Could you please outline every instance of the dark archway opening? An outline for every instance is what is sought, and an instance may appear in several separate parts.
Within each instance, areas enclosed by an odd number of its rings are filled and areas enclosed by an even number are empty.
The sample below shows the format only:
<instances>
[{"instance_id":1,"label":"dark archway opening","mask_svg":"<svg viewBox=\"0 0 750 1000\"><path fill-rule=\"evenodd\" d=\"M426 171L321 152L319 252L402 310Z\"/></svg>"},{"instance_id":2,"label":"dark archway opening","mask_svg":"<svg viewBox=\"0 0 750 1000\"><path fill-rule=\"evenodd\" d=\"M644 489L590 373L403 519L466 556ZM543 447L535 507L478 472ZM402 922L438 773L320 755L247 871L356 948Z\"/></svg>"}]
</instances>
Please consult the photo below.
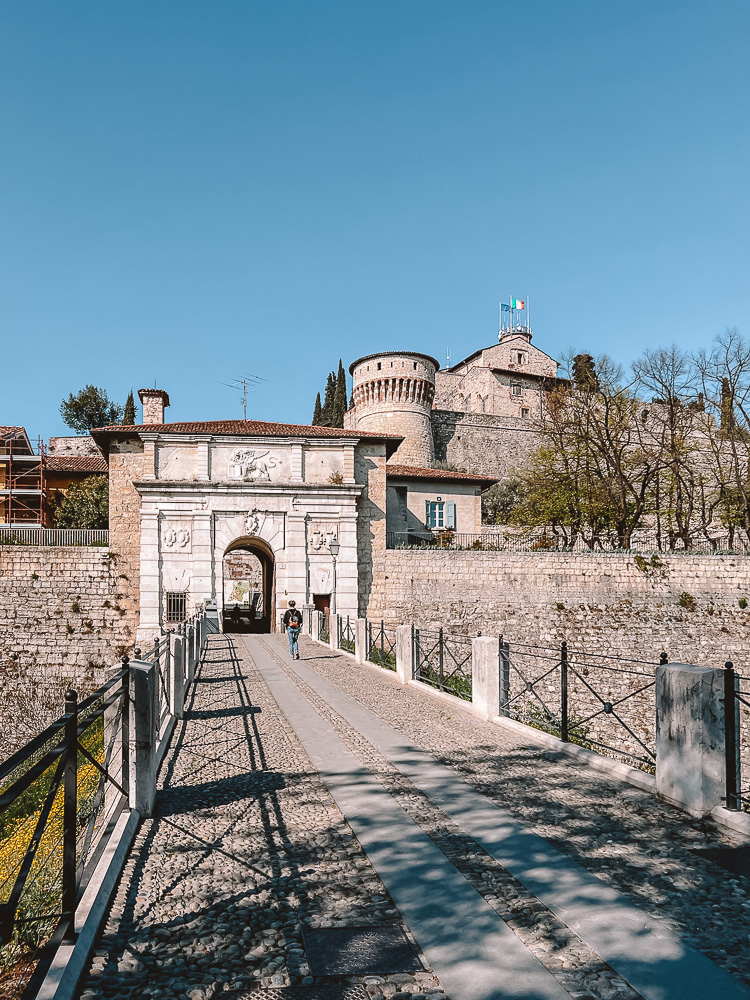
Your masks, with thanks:
<instances>
[{"instance_id":1,"label":"dark archway opening","mask_svg":"<svg viewBox=\"0 0 750 1000\"><path fill-rule=\"evenodd\" d=\"M262 541L254 540L239 540L223 556L223 631L239 633L270 633L275 620L274 561L271 551Z\"/></svg>"}]
</instances>

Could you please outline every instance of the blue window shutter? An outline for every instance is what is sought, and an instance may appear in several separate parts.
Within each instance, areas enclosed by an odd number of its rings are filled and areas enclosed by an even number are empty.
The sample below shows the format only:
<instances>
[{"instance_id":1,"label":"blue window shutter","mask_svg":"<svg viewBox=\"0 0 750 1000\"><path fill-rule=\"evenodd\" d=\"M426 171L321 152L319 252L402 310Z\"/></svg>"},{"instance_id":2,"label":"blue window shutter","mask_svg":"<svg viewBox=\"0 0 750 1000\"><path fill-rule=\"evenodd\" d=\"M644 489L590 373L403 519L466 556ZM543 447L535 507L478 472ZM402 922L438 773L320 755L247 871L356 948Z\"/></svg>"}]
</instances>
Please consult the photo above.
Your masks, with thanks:
<instances>
[{"instance_id":1,"label":"blue window shutter","mask_svg":"<svg viewBox=\"0 0 750 1000\"><path fill-rule=\"evenodd\" d=\"M431 508L430 501L425 501L426 506L425 515L425 523L427 527L432 527L430 520Z\"/></svg>"},{"instance_id":2,"label":"blue window shutter","mask_svg":"<svg viewBox=\"0 0 750 1000\"><path fill-rule=\"evenodd\" d=\"M455 503L451 502L447 502L447 508L446 527L449 529L455 529Z\"/></svg>"}]
</instances>

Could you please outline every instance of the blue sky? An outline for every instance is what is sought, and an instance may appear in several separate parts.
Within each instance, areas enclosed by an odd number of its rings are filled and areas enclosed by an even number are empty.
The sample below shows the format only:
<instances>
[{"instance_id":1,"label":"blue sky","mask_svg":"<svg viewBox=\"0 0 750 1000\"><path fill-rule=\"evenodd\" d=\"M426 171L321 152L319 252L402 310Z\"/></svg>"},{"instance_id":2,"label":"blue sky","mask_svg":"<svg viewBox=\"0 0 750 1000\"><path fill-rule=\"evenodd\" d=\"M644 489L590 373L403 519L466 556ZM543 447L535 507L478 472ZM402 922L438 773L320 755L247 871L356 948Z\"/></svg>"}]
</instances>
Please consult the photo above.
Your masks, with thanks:
<instances>
[{"instance_id":1,"label":"blue sky","mask_svg":"<svg viewBox=\"0 0 750 1000\"><path fill-rule=\"evenodd\" d=\"M536 344L555 357L572 347L631 361L644 347L673 343L697 348L731 325L750 337L748 165L749 4L737 2L447 2L443 0L258 2L8 2L0 0L0 266L2 423L19 423L43 437L66 432L58 411L60 399L92 382L117 399L155 381L171 395L170 420L241 417L241 398L220 383L250 371L268 380L250 399L249 417L307 423L328 370L373 351L397 348L459 358L495 341L499 299L529 296Z\"/></svg>"}]
</instances>

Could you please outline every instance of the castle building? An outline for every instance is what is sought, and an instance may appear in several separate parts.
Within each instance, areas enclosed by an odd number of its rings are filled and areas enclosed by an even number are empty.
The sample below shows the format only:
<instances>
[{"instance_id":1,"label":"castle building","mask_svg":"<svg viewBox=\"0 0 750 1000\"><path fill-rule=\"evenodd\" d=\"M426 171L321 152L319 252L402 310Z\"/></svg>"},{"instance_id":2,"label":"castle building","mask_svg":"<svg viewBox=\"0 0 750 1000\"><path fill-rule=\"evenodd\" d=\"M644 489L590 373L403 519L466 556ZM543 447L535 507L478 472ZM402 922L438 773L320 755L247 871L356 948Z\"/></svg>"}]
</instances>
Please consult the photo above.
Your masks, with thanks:
<instances>
[{"instance_id":1,"label":"castle building","mask_svg":"<svg viewBox=\"0 0 750 1000\"><path fill-rule=\"evenodd\" d=\"M532 329L518 326L500 331L498 343L479 350L454 365L441 370L438 362L430 356L411 352L383 352L358 359L351 364L354 404L345 417L345 428L403 435L403 440L388 463L390 523L400 525L393 531L419 531L415 518L422 521L421 529L449 528L467 532L480 530L481 521L472 522L464 501L459 523L457 499L449 499L452 513L439 520L429 505L443 503L442 496L459 488L458 474L439 470L441 465L463 470L465 488L473 475L475 484L486 488L480 477L505 478L525 462L539 443L534 421L542 415L545 392L558 381L556 361L532 344Z\"/></svg>"}]
</instances>

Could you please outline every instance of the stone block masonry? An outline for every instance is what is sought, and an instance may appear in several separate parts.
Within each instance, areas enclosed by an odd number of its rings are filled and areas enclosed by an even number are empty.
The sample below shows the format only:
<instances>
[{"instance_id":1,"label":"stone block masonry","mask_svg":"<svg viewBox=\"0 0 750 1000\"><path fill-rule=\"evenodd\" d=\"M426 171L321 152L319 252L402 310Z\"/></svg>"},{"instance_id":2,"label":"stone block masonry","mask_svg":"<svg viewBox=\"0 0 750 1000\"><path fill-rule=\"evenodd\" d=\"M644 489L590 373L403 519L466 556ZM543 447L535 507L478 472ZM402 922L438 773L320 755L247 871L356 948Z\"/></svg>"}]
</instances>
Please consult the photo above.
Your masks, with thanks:
<instances>
[{"instance_id":1,"label":"stone block masonry","mask_svg":"<svg viewBox=\"0 0 750 1000\"><path fill-rule=\"evenodd\" d=\"M369 618L431 626L468 634L504 634L509 641L555 646L563 640L590 652L640 658L656 664L663 649L670 660L717 667L729 659L736 661L741 674L750 673L750 609L739 606L750 599L750 559L730 556L660 556L656 559L632 554L509 553L501 552L391 550L374 555L373 585L367 611Z\"/></svg>"},{"instance_id":2,"label":"stone block masonry","mask_svg":"<svg viewBox=\"0 0 750 1000\"><path fill-rule=\"evenodd\" d=\"M118 656L131 648L133 632L121 602L123 597L117 556L107 547L76 547L4 546L0 547L0 664L6 664L13 673L26 671L39 685L61 679L95 685L105 682L104 667L115 662Z\"/></svg>"}]
</instances>

